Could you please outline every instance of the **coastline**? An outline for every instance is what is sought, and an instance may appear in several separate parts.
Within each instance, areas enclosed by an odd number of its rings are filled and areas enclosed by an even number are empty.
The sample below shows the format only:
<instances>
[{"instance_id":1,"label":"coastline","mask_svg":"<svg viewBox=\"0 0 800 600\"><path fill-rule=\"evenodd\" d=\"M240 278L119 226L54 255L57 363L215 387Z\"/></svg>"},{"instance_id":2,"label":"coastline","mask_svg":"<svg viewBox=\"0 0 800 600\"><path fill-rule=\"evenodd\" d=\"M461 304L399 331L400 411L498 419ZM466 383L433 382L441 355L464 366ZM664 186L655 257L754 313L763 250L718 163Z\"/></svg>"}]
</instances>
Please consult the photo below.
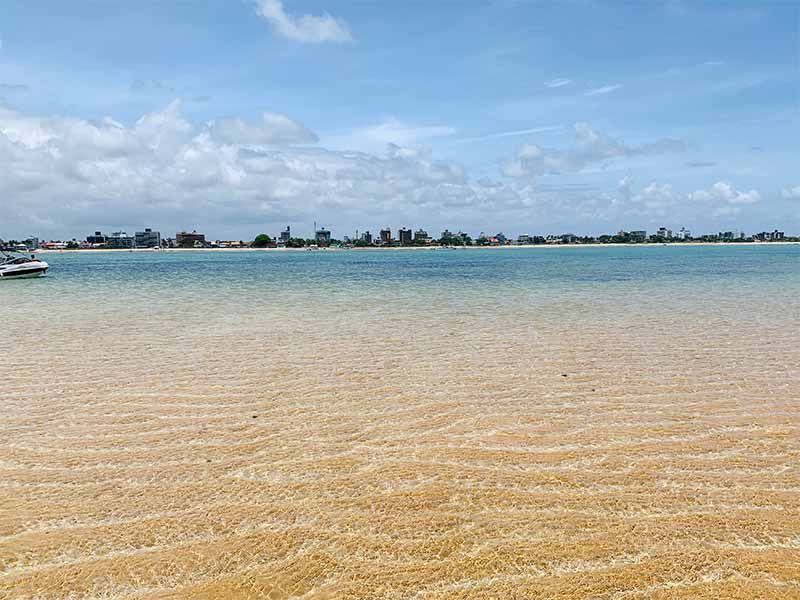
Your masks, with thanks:
<instances>
[{"instance_id":1,"label":"coastline","mask_svg":"<svg viewBox=\"0 0 800 600\"><path fill-rule=\"evenodd\" d=\"M116 249L105 248L87 249L40 249L29 252L42 254L63 253L132 253L181 252L295 252L318 251L427 251L440 250L484 250L582 248L623 247L677 247L698 246L721 247L736 247L800 245L800 241L746 242L701 242L658 243L640 243L552 244L488 246L401 246L383 247L379 246L343 248L336 247L318 248L312 249L307 247L297 248L172 248L157 250L150 248Z\"/></svg>"}]
</instances>

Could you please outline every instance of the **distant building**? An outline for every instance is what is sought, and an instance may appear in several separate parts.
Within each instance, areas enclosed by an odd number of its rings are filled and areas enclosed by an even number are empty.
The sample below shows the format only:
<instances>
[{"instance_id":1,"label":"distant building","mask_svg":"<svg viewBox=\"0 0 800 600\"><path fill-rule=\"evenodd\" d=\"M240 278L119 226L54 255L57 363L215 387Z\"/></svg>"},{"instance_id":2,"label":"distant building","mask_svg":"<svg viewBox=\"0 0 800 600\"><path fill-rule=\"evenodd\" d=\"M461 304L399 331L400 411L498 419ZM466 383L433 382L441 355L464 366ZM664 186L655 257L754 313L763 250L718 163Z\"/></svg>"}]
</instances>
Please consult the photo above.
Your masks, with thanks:
<instances>
[{"instance_id":1,"label":"distant building","mask_svg":"<svg viewBox=\"0 0 800 600\"><path fill-rule=\"evenodd\" d=\"M290 226L287 225L286 229L280 233L279 240L281 242L285 244L287 242L291 239L291 235Z\"/></svg>"},{"instance_id":2,"label":"distant building","mask_svg":"<svg viewBox=\"0 0 800 600\"><path fill-rule=\"evenodd\" d=\"M367 230L362 233L359 239L363 242L369 245L373 244L373 238L371 233Z\"/></svg>"},{"instance_id":3,"label":"distant building","mask_svg":"<svg viewBox=\"0 0 800 600\"><path fill-rule=\"evenodd\" d=\"M631 241L638 242L644 242L647 238L647 234L646 230L637 230L629 232L629 236Z\"/></svg>"},{"instance_id":4,"label":"distant building","mask_svg":"<svg viewBox=\"0 0 800 600\"><path fill-rule=\"evenodd\" d=\"M681 228L677 233L677 237L680 239L685 239L683 240L691 239L692 235L691 236L691 231L688 230L683 227L681 227Z\"/></svg>"},{"instance_id":5,"label":"distant building","mask_svg":"<svg viewBox=\"0 0 800 600\"><path fill-rule=\"evenodd\" d=\"M398 230L398 235L399 241L401 245L410 245L412 242L412 230L403 227Z\"/></svg>"},{"instance_id":6,"label":"distant building","mask_svg":"<svg viewBox=\"0 0 800 600\"><path fill-rule=\"evenodd\" d=\"M754 235L753 239L760 241L779 241L785 239L785 234L781 231L775 230L772 232L761 232Z\"/></svg>"},{"instance_id":7,"label":"distant building","mask_svg":"<svg viewBox=\"0 0 800 600\"><path fill-rule=\"evenodd\" d=\"M135 232L135 243L136 247L147 248L161 247L161 234L157 231L153 231L149 228L145 228L144 232Z\"/></svg>"},{"instance_id":8,"label":"distant building","mask_svg":"<svg viewBox=\"0 0 800 600\"><path fill-rule=\"evenodd\" d=\"M501 232L499 233L498 233L494 236L500 245L505 245L508 241L505 235ZM460 231L458 235L463 236Z\"/></svg>"},{"instance_id":9,"label":"distant building","mask_svg":"<svg viewBox=\"0 0 800 600\"><path fill-rule=\"evenodd\" d=\"M317 245L322 246L326 246L330 245L331 239L331 232L323 227L315 231L315 241Z\"/></svg>"},{"instance_id":10,"label":"distant building","mask_svg":"<svg viewBox=\"0 0 800 600\"><path fill-rule=\"evenodd\" d=\"M67 243L62 241L51 241L53 240L41 244L42 249L53 250L62 250L67 248Z\"/></svg>"},{"instance_id":11,"label":"distant building","mask_svg":"<svg viewBox=\"0 0 800 600\"><path fill-rule=\"evenodd\" d=\"M106 244L107 240L107 236L106 236L99 231L95 231L94 235L90 235L86 237L86 242L93 245L101 245Z\"/></svg>"},{"instance_id":12,"label":"distant building","mask_svg":"<svg viewBox=\"0 0 800 600\"><path fill-rule=\"evenodd\" d=\"M673 237L672 235L672 231L664 227L660 227L657 231L655 235L659 238L669 239Z\"/></svg>"},{"instance_id":13,"label":"distant building","mask_svg":"<svg viewBox=\"0 0 800 600\"><path fill-rule=\"evenodd\" d=\"M176 247L196 247L198 242L202 246L206 245L205 235L197 232L194 229L191 233L183 231L176 233Z\"/></svg>"},{"instance_id":14,"label":"distant building","mask_svg":"<svg viewBox=\"0 0 800 600\"><path fill-rule=\"evenodd\" d=\"M221 248L243 248L249 245L243 241L239 240L216 240L212 241L208 244L212 247Z\"/></svg>"},{"instance_id":15,"label":"distant building","mask_svg":"<svg viewBox=\"0 0 800 600\"><path fill-rule=\"evenodd\" d=\"M390 245L392 242L391 230L388 228L380 230L380 241L382 245Z\"/></svg>"},{"instance_id":16,"label":"distant building","mask_svg":"<svg viewBox=\"0 0 800 600\"><path fill-rule=\"evenodd\" d=\"M731 230L729 231L719 232L718 236L720 240L725 241L733 241L740 238L739 232L735 230Z\"/></svg>"},{"instance_id":17,"label":"distant building","mask_svg":"<svg viewBox=\"0 0 800 600\"><path fill-rule=\"evenodd\" d=\"M113 233L107 237L106 243L109 248L114 249L131 249L134 247L135 239L133 236L129 236L125 231L119 231Z\"/></svg>"},{"instance_id":18,"label":"distant building","mask_svg":"<svg viewBox=\"0 0 800 600\"><path fill-rule=\"evenodd\" d=\"M39 239L36 237L31 237L23 241L25 245L27 251L31 251L38 250L40 246L39 245Z\"/></svg>"},{"instance_id":19,"label":"distant building","mask_svg":"<svg viewBox=\"0 0 800 600\"><path fill-rule=\"evenodd\" d=\"M456 245L463 242L463 236L466 235L461 232L455 234L448 229L441 232L440 243L451 245L454 244Z\"/></svg>"},{"instance_id":20,"label":"distant building","mask_svg":"<svg viewBox=\"0 0 800 600\"><path fill-rule=\"evenodd\" d=\"M414 234L414 241L421 242L428 242L429 238L428 232L422 229L418 229Z\"/></svg>"}]
</instances>

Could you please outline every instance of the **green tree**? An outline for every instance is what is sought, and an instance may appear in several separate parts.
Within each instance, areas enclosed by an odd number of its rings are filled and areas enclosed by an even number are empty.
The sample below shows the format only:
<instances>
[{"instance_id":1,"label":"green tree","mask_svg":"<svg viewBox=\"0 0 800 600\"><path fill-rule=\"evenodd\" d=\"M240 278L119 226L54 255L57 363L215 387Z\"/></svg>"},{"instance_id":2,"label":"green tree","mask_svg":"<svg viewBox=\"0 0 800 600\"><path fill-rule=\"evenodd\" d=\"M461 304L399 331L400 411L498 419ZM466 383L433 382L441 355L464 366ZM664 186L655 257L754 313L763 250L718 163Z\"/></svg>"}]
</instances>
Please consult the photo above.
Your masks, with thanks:
<instances>
[{"instance_id":1,"label":"green tree","mask_svg":"<svg viewBox=\"0 0 800 600\"><path fill-rule=\"evenodd\" d=\"M272 239L266 234L261 234L257 235L252 243L252 247L261 248L267 247L273 245Z\"/></svg>"}]
</instances>

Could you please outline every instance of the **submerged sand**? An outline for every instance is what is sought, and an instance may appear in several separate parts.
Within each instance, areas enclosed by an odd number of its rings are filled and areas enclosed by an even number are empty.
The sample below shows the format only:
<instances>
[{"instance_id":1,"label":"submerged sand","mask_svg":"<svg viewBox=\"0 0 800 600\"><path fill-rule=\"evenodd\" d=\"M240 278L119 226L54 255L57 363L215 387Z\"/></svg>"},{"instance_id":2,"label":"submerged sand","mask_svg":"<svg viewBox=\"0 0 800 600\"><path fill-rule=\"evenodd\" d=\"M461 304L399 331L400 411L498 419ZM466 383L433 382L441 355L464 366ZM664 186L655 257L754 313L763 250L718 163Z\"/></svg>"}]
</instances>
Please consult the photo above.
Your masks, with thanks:
<instances>
[{"instance_id":1,"label":"submerged sand","mask_svg":"<svg viewBox=\"0 0 800 600\"><path fill-rule=\"evenodd\" d=\"M15 322L0 389L0 598L207 598L398 599L527 598L639 599L800 598L800 351L797 345L798 304L763 305L749 313L733 303L717 309L562 305L543 315L498 306L482 311L450 305L424 311L382 311L379 305L266 315L256 308L187 307L181 310L157 303L138 309L76 307L70 315L55 308L47 328L35 329L23 312Z\"/></svg>"}]
</instances>

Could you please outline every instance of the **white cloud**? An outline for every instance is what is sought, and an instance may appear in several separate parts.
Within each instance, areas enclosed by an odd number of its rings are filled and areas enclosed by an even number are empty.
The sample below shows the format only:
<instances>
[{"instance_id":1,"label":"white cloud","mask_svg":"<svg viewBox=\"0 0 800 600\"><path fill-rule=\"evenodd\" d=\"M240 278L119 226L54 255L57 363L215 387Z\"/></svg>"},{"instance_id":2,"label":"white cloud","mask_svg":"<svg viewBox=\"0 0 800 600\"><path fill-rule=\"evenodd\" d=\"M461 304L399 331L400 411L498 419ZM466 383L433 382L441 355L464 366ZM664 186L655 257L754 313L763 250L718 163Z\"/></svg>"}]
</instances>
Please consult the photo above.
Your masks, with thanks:
<instances>
[{"instance_id":1,"label":"white cloud","mask_svg":"<svg viewBox=\"0 0 800 600\"><path fill-rule=\"evenodd\" d=\"M324 136L323 140L325 144L331 147L353 149L369 152L381 152L390 144L401 146L419 146L432 139L442 137L450 136L456 133L456 129L446 125L422 125L406 123L391 117L377 124L359 127L343 133Z\"/></svg>"},{"instance_id":2,"label":"white cloud","mask_svg":"<svg viewBox=\"0 0 800 600\"><path fill-rule=\"evenodd\" d=\"M800 200L800 185L792 188L784 188L782 191L782 197L785 199L793 199Z\"/></svg>"},{"instance_id":3,"label":"white cloud","mask_svg":"<svg viewBox=\"0 0 800 600\"><path fill-rule=\"evenodd\" d=\"M287 13L281 0L255 0L257 14L270 24L275 32L291 40L304 43L319 43L332 42L337 43L353 41L353 37L347 24L341 19L325 14L320 16L312 15L306 15L294 16Z\"/></svg>"},{"instance_id":4,"label":"white cloud","mask_svg":"<svg viewBox=\"0 0 800 600\"><path fill-rule=\"evenodd\" d=\"M669 210L679 202L679 198L673 189L672 185L668 183L660 184L654 181L648 184L640 191L631 197L631 201L635 204L639 205L644 213L661 216L666 216Z\"/></svg>"},{"instance_id":5,"label":"white cloud","mask_svg":"<svg viewBox=\"0 0 800 600\"><path fill-rule=\"evenodd\" d=\"M555 88L562 87L568 85L572 83L572 79L562 78L558 78L545 82L543 85L546 87L551 88Z\"/></svg>"},{"instance_id":6,"label":"white cloud","mask_svg":"<svg viewBox=\"0 0 800 600\"><path fill-rule=\"evenodd\" d=\"M525 146L507 168L507 174L519 176L510 183L471 179L460 165L437 159L428 148L391 143L378 152L330 149L306 143L317 138L313 132L291 118L271 113L254 122L236 118L217 119L206 124L192 124L183 115L177 101L128 125L107 117L93 121L59 116L37 117L0 107L0 197L3 203L2 237L36 234L44 236L76 235L97 229L150 225L169 233L171 227L208 227L216 233L228 230L247 236L259 229L274 232L270 224L321 221L335 228L373 226L388 223L459 227L525 227L534 222L538 230L595 227L601 222L615 228L626 219L646 222L654 218L733 214L759 196L756 191L742 192L723 182L687 195L674 189L671 183L651 182L638 190L629 176L622 179L615 190L557 181L553 187L534 185L531 174L552 171L574 173L602 160L667 151L678 142L664 141L636 147L598 133L585 123L576 125L574 147L564 151ZM403 131L413 141L423 134L447 133L447 127L380 127L378 131Z\"/></svg>"},{"instance_id":7,"label":"white cloud","mask_svg":"<svg viewBox=\"0 0 800 600\"><path fill-rule=\"evenodd\" d=\"M160 111L146 114L129 127L109 118L93 121L63 117L34 117L0 107L0 198L4 198L4 233L29 234L34 226L45 236L132 224L229 225L323 219L328 223L384 221L388 216L411 216L427 222L452 219L452 207L458 207L459 220L522 209L527 201L508 185L483 181L471 183L460 165L435 159L429 150L392 144L379 154L290 144L316 137L308 129L287 117L269 113L257 124L238 119L216 120L206 125L192 125L182 115L177 101Z\"/></svg>"},{"instance_id":8,"label":"white cloud","mask_svg":"<svg viewBox=\"0 0 800 600\"><path fill-rule=\"evenodd\" d=\"M604 95L610 93L623 87L623 84L615 84L613 85L607 85L592 89L588 90L584 93L584 96L589 96Z\"/></svg>"},{"instance_id":9,"label":"white cloud","mask_svg":"<svg viewBox=\"0 0 800 600\"><path fill-rule=\"evenodd\" d=\"M416 144L423 140L438 137L451 135L456 132L455 128L443 125L423 126L409 125L395 119L388 119L379 124L355 130L354 135L363 137L382 145L395 144L403 146Z\"/></svg>"},{"instance_id":10,"label":"white cloud","mask_svg":"<svg viewBox=\"0 0 800 600\"><path fill-rule=\"evenodd\" d=\"M565 150L546 148L535 145L523 145L512 160L503 163L502 168L504 174L511 177L533 177L543 175L570 174L578 173L595 164L621 158L683 151L686 147L681 141L667 139L663 139L653 143L640 146L629 146L622 141L604 135L596 131L587 123L579 122L574 125L575 139L573 147Z\"/></svg>"},{"instance_id":11,"label":"white cloud","mask_svg":"<svg viewBox=\"0 0 800 600\"><path fill-rule=\"evenodd\" d=\"M725 203L729 205L744 205L758 203L761 199L761 195L757 190L741 191L734 188L730 183L722 181L718 181L708 190L699 190L692 192L688 195L689 199L698 202L710 202Z\"/></svg>"}]
</instances>

